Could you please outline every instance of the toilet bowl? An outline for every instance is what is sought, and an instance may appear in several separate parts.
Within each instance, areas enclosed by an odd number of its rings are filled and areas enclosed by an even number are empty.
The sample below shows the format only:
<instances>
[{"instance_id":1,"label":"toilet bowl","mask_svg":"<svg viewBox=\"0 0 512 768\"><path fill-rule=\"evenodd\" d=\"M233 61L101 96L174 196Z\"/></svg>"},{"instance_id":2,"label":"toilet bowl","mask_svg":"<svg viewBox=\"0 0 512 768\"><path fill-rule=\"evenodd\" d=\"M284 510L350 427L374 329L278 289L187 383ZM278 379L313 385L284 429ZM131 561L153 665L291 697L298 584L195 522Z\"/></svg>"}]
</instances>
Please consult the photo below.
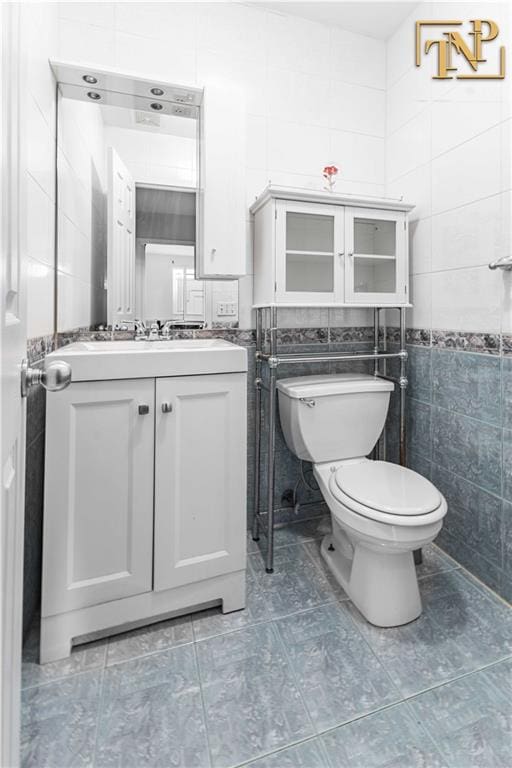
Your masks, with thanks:
<instances>
[{"instance_id":1,"label":"toilet bowl","mask_svg":"<svg viewBox=\"0 0 512 768\"><path fill-rule=\"evenodd\" d=\"M312 462L314 474L331 513L332 532L322 540L321 551L325 562L337 580L360 611L370 623L385 627L402 625L419 617L422 607L412 552L431 542L439 533L447 508L445 499L432 483L414 471L389 462L372 461L367 458L380 435L386 418L393 382L376 377L360 374L342 374L333 376L302 377L278 381L280 418L286 443L298 457Z\"/></svg>"}]
</instances>

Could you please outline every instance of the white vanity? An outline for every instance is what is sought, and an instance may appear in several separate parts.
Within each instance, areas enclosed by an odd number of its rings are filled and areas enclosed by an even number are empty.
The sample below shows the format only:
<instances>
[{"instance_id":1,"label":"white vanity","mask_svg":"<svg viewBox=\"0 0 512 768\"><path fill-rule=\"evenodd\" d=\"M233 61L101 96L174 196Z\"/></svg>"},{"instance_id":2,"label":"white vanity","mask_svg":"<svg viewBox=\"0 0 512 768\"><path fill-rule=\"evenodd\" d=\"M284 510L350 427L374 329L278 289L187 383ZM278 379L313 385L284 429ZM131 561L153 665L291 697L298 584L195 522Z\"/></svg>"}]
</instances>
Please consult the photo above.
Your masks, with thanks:
<instances>
[{"instance_id":1,"label":"white vanity","mask_svg":"<svg viewBox=\"0 0 512 768\"><path fill-rule=\"evenodd\" d=\"M97 632L107 634L119 629L221 603L224 613L245 607L246 455L246 350L222 340L77 342L46 356L46 367L59 360L69 363L73 373L70 387L47 395L45 493L41 638L41 662L68 657L74 639Z\"/></svg>"}]
</instances>

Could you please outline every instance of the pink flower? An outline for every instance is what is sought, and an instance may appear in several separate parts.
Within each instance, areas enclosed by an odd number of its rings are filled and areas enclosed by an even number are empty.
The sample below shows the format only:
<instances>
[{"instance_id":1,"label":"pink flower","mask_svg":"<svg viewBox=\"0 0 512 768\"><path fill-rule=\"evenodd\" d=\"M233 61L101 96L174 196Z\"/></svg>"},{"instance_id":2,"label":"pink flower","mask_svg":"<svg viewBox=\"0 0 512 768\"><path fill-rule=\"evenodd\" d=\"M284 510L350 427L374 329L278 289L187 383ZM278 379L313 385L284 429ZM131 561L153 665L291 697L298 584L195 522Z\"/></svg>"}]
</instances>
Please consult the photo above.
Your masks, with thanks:
<instances>
[{"instance_id":1,"label":"pink flower","mask_svg":"<svg viewBox=\"0 0 512 768\"><path fill-rule=\"evenodd\" d=\"M326 179L330 179L338 173L338 169L335 165L332 165L324 167L323 171L323 175Z\"/></svg>"}]
</instances>

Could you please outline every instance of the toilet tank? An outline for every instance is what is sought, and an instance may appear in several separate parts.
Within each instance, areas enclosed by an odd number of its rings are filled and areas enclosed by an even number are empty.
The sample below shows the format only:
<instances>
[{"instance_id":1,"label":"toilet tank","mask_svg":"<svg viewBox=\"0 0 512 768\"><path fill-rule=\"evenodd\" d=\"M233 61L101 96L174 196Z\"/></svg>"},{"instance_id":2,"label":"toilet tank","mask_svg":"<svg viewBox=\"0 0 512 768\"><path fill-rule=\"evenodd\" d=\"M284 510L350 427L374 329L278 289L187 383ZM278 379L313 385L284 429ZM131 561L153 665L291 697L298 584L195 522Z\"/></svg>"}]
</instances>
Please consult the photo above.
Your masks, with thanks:
<instances>
[{"instance_id":1,"label":"toilet tank","mask_svg":"<svg viewBox=\"0 0 512 768\"><path fill-rule=\"evenodd\" d=\"M370 375L351 373L333 375L307 376L280 380L277 384L281 425L288 446L293 453L302 459L317 463L367 456L376 443L383 429L388 409L390 394L394 387L393 382Z\"/></svg>"}]
</instances>

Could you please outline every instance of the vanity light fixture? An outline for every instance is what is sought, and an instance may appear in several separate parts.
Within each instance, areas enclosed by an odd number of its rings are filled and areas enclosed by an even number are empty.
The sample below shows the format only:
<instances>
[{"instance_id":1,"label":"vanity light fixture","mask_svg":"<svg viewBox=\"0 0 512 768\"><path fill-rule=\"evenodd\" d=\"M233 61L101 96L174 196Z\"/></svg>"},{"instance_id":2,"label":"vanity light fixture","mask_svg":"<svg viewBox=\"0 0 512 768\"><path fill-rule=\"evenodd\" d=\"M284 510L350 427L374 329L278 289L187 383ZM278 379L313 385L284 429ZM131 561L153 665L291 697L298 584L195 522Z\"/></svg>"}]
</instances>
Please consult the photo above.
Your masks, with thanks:
<instances>
[{"instance_id":1,"label":"vanity light fixture","mask_svg":"<svg viewBox=\"0 0 512 768\"><path fill-rule=\"evenodd\" d=\"M156 110L158 111L163 109L163 105L155 102L150 105L152 109Z\"/></svg>"},{"instance_id":2,"label":"vanity light fixture","mask_svg":"<svg viewBox=\"0 0 512 768\"><path fill-rule=\"evenodd\" d=\"M160 96L164 95L164 91L162 89L155 87L156 88L151 88L151 93L156 96Z\"/></svg>"},{"instance_id":3,"label":"vanity light fixture","mask_svg":"<svg viewBox=\"0 0 512 768\"><path fill-rule=\"evenodd\" d=\"M88 97L93 100L97 100L101 99L101 95L96 92L90 91L87 94Z\"/></svg>"},{"instance_id":4,"label":"vanity light fixture","mask_svg":"<svg viewBox=\"0 0 512 768\"><path fill-rule=\"evenodd\" d=\"M90 75L84 75L82 78L86 83L91 84L95 84L99 81L94 76Z\"/></svg>"}]
</instances>

